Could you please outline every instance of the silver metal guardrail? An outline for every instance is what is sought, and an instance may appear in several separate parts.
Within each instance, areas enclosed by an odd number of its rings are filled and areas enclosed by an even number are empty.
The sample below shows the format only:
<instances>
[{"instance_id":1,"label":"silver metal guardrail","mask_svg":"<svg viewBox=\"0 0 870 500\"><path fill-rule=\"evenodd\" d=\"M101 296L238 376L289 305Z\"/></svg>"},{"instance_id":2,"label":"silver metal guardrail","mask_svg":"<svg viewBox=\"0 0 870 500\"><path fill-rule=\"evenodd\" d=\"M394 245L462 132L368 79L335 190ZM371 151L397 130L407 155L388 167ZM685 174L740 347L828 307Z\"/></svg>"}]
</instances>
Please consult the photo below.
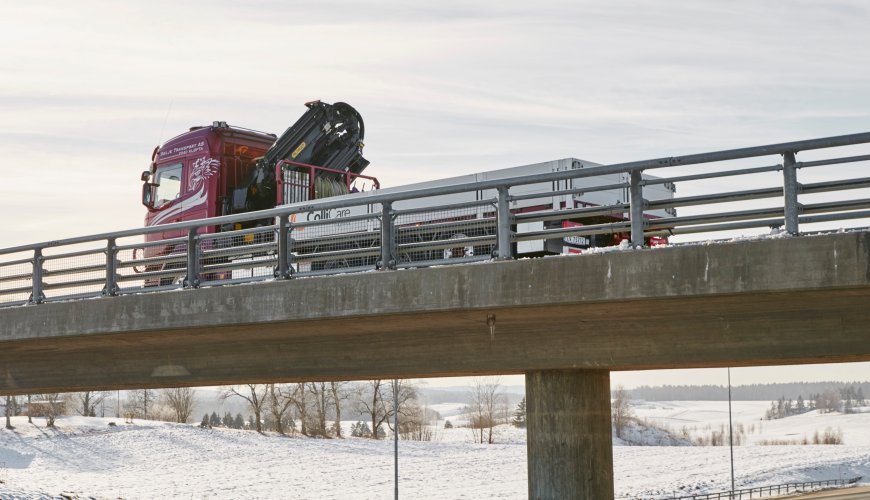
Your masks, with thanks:
<instances>
[{"instance_id":1,"label":"silver metal guardrail","mask_svg":"<svg viewBox=\"0 0 870 500\"><path fill-rule=\"evenodd\" d=\"M0 307L34 305L47 302L353 272L407 268L513 258L526 242L590 240L598 235L622 235L634 247L641 247L653 237L777 227L796 237L802 225L870 219L870 177L830 178L842 174L835 166L868 164L870 151L852 151L858 146L870 144L870 132L850 135L591 167L576 159L571 168L537 174L427 187L367 192L278 207L270 210L65 239L0 249ZM705 184L710 192L688 196L650 196L657 188ZM815 167L826 174L824 181L798 182L798 171ZM607 198L612 193L625 193L608 203L588 203L583 200L596 193ZM731 178L741 179L742 189L722 190ZM216 227L250 226L256 227L217 233ZM850 193L833 199L818 199L824 193ZM746 165L746 160L766 157L764 165ZM345 215L334 219L324 215L338 209ZM521 210L516 207L537 203L535 210ZM468 194L462 202L449 195ZM712 164L716 169L700 168L701 164ZM690 212L676 217L676 210ZM654 171L660 178L643 174ZM668 169L681 171L667 176Z\"/></svg>"},{"instance_id":2,"label":"silver metal guardrail","mask_svg":"<svg viewBox=\"0 0 870 500\"><path fill-rule=\"evenodd\" d=\"M844 488L855 484L863 478L859 476L848 479L837 479L801 482L752 487L732 491L692 494L676 494L668 496L647 497L643 496L620 497L620 500L738 500L770 498L788 495L796 493L805 493L827 489Z\"/></svg>"}]
</instances>

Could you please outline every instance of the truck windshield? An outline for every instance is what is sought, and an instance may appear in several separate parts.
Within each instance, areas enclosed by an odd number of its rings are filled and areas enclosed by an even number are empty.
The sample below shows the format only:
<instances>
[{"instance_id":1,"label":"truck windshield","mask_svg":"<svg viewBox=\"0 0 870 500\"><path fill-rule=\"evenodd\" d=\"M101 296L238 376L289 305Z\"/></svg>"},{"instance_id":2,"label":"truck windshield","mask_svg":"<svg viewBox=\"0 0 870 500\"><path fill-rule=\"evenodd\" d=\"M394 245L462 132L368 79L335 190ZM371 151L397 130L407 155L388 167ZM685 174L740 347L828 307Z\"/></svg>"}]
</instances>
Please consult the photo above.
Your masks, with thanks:
<instances>
[{"instance_id":1,"label":"truck windshield","mask_svg":"<svg viewBox=\"0 0 870 500\"><path fill-rule=\"evenodd\" d=\"M159 206L172 201L179 197L181 193L182 164L179 163L159 168L156 182L157 188L155 206Z\"/></svg>"}]
</instances>

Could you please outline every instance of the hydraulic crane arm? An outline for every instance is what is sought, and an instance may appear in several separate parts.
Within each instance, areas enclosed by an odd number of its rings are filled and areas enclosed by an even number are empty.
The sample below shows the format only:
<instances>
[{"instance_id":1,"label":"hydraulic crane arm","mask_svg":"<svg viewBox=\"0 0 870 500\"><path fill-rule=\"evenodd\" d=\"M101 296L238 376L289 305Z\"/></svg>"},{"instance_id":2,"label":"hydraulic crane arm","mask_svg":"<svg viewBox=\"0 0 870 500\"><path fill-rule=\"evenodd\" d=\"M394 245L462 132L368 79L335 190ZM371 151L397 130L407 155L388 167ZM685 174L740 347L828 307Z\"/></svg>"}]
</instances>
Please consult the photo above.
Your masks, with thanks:
<instances>
[{"instance_id":1,"label":"hydraulic crane arm","mask_svg":"<svg viewBox=\"0 0 870 500\"><path fill-rule=\"evenodd\" d=\"M361 173L369 163L362 155L364 132L364 123L359 113L351 106L342 102L328 104L318 100L306 103L308 111L283 133L257 163L246 183L234 189L231 206L225 213L233 213L270 208L276 204L276 166L280 160L285 160L334 170L347 171L356 174Z\"/></svg>"},{"instance_id":2,"label":"hydraulic crane arm","mask_svg":"<svg viewBox=\"0 0 870 500\"><path fill-rule=\"evenodd\" d=\"M264 158L265 164L273 166L282 159L337 170L344 170L360 174L369 163L362 155L364 132L364 123L359 113L350 105L340 102L331 105L317 100L305 104L310 109L282 134L267 152Z\"/></svg>"}]
</instances>

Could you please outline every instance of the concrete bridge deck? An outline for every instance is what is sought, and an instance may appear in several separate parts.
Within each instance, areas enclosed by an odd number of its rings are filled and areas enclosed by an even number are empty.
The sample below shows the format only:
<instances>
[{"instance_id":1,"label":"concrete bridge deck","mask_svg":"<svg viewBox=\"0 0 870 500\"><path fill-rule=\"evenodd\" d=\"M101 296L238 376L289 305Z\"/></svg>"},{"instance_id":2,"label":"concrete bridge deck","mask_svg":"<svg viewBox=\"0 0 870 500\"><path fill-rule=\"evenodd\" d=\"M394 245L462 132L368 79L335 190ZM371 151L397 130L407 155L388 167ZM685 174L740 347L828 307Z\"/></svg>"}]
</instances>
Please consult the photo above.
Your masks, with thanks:
<instances>
[{"instance_id":1,"label":"concrete bridge deck","mask_svg":"<svg viewBox=\"0 0 870 500\"><path fill-rule=\"evenodd\" d=\"M377 377L420 377L581 368L615 370L870 360L870 233L855 233L763 240L385 272L377 272L49 304L0 310L0 389L14 393L101 387L110 388ZM487 323L494 316L492 332Z\"/></svg>"}]
</instances>

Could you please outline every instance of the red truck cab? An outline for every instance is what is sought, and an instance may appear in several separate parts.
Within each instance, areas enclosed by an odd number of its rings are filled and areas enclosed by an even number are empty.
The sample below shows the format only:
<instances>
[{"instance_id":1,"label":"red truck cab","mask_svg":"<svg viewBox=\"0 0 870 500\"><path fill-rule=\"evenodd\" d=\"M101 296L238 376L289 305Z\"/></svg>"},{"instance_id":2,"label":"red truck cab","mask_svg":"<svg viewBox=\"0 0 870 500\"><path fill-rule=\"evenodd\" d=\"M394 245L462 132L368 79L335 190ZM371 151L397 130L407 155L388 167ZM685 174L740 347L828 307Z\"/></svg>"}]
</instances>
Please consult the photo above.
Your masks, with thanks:
<instances>
[{"instance_id":1,"label":"red truck cab","mask_svg":"<svg viewBox=\"0 0 870 500\"><path fill-rule=\"evenodd\" d=\"M258 157L262 157L276 139L275 135L229 126L224 122L214 122L211 126L195 127L155 148L150 169L142 173L143 186L142 203L147 208L145 226L154 226L214 217L228 213L233 190L249 178ZM168 245L144 246L144 258L150 258L186 252L186 244ZM185 236L187 232L183 230L170 230L145 235L146 243ZM184 264L170 262L145 265L145 273L180 267ZM146 280L146 286L169 285L180 278L171 276ZM199 229L201 233L210 233L220 230L213 225Z\"/></svg>"},{"instance_id":2,"label":"red truck cab","mask_svg":"<svg viewBox=\"0 0 870 500\"><path fill-rule=\"evenodd\" d=\"M379 187L376 179L346 170L327 168L281 159L273 164L264 159L276 144L277 136L228 125L224 122L214 122L211 126L195 127L155 148L150 168L142 174L143 185L142 202L147 209L145 226L155 226L273 208L278 204L298 202L349 193L369 184L371 188ZM147 244L187 236L187 230L167 230L146 235L144 258L157 258L145 265L144 272L158 272L160 279L146 278L146 286L170 284L180 278L164 271L185 267L177 257L169 260L162 257L180 255L185 252L187 243ZM253 227L263 224L262 220L252 220L243 223L221 226L208 225L197 230L202 234ZM289 154L293 158L308 145L303 141ZM328 136L320 126L312 130L316 136ZM368 163L360 155L357 163L364 167Z\"/></svg>"},{"instance_id":3,"label":"red truck cab","mask_svg":"<svg viewBox=\"0 0 870 500\"><path fill-rule=\"evenodd\" d=\"M173 138L155 149L150 170L143 173L144 182L142 200L148 211L145 217L145 226L151 226L213 217L227 214L233 189L245 182L254 166L256 158L263 156L276 139L275 135L229 126L224 122L214 122L211 126L193 127L187 132ZM151 241L181 236L179 230L148 234L146 240ZM215 230L211 227L206 231L211 232Z\"/></svg>"}]
</instances>

